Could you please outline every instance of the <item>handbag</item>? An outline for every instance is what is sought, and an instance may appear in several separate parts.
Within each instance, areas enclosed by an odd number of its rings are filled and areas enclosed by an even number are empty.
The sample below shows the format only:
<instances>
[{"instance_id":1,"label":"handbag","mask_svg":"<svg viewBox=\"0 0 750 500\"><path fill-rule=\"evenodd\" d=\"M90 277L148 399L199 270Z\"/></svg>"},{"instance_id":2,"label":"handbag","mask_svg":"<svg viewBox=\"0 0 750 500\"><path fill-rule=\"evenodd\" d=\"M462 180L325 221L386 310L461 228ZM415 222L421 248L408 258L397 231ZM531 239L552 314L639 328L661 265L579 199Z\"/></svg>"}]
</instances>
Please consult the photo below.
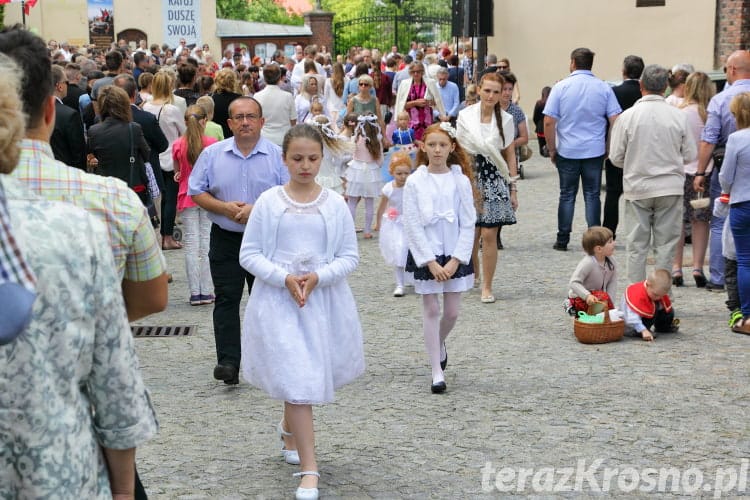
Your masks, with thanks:
<instances>
[{"instance_id":1,"label":"handbag","mask_svg":"<svg viewBox=\"0 0 750 500\"><path fill-rule=\"evenodd\" d=\"M130 154L129 158L130 168L130 186L136 193L139 197L146 210L152 225L155 228L159 227L160 222L153 199L147 186L139 179L135 177L137 172L136 160L133 134L132 129L133 123L128 124L130 144Z\"/></svg>"},{"instance_id":2,"label":"handbag","mask_svg":"<svg viewBox=\"0 0 750 500\"><path fill-rule=\"evenodd\" d=\"M713 165L717 172L719 172L723 163L725 155L726 146L716 146L712 153Z\"/></svg>"},{"instance_id":3,"label":"handbag","mask_svg":"<svg viewBox=\"0 0 750 500\"><path fill-rule=\"evenodd\" d=\"M527 160L531 157L533 153L530 147L526 144L519 146L519 162L523 162Z\"/></svg>"}]
</instances>

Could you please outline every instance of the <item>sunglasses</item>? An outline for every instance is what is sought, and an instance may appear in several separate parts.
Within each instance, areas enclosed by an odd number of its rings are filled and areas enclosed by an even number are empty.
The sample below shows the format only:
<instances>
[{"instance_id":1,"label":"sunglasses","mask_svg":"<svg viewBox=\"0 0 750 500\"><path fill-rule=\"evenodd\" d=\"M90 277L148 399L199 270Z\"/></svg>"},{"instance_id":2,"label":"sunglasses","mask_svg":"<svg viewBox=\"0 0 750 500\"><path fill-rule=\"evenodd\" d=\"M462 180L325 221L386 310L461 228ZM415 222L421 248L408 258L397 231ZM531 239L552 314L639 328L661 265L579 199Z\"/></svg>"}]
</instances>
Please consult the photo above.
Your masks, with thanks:
<instances>
[{"instance_id":1,"label":"sunglasses","mask_svg":"<svg viewBox=\"0 0 750 500\"><path fill-rule=\"evenodd\" d=\"M505 70L509 69L509 66L502 65L497 67L501 70Z\"/></svg>"},{"instance_id":2,"label":"sunglasses","mask_svg":"<svg viewBox=\"0 0 750 500\"><path fill-rule=\"evenodd\" d=\"M368 83L362 82L358 84L360 85L358 86L363 87L368 87L371 85Z\"/></svg>"}]
</instances>

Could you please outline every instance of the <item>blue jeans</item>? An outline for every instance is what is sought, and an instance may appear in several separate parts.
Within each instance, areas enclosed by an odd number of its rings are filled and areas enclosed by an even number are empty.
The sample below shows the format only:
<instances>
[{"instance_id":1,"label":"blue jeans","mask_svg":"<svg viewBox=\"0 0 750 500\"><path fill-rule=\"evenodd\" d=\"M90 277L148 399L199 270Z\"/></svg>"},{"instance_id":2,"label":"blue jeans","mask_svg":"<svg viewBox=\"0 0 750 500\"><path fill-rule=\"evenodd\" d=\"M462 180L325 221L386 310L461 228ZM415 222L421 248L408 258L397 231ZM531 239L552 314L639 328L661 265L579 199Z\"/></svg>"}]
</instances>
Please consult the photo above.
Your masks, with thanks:
<instances>
[{"instance_id":1,"label":"blue jeans","mask_svg":"<svg viewBox=\"0 0 750 500\"><path fill-rule=\"evenodd\" d=\"M585 206L586 221L588 227L600 225L601 203L600 196L603 160L603 156L581 159L570 159L557 155L556 160L556 166L558 171L560 186L560 192L558 210L558 224L557 243L565 245L569 243L574 214L576 197L578 192L579 177L582 181Z\"/></svg>"},{"instance_id":2,"label":"blue jeans","mask_svg":"<svg viewBox=\"0 0 750 500\"><path fill-rule=\"evenodd\" d=\"M709 279L711 283L718 285L724 285L724 259L722 249L722 236L725 218L712 215L710 223L709 246ZM719 171L714 168L711 174L709 192L712 208L713 202L721 193L721 189L718 177Z\"/></svg>"},{"instance_id":3,"label":"blue jeans","mask_svg":"<svg viewBox=\"0 0 750 500\"><path fill-rule=\"evenodd\" d=\"M737 281L739 290L740 308L744 317L750 317L750 201L746 201L730 205L730 215L729 213L731 231L735 242L737 258Z\"/></svg>"}]
</instances>

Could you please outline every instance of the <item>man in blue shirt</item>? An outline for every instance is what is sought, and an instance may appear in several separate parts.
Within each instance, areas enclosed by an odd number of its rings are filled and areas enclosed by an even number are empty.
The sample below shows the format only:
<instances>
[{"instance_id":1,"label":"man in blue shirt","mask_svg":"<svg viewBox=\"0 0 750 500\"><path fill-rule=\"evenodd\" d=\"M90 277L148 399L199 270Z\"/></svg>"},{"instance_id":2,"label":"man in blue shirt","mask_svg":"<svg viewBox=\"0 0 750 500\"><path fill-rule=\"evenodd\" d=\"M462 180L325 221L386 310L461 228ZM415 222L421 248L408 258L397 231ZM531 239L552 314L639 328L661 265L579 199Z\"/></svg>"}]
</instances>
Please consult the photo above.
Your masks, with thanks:
<instances>
[{"instance_id":1,"label":"man in blue shirt","mask_svg":"<svg viewBox=\"0 0 750 500\"><path fill-rule=\"evenodd\" d=\"M607 125L612 126L621 109L613 92L609 85L595 77L591 71L595 54L587 48L577 48L571 54L570 75L553 87L544 109L544 130L551 161L555 164L558 170L560 189L558 209L558 234L552 249L566 251L569 243L579 179L583 182L587 227L600 225L601 204L600 195L602 168L606 150Z\"/></svg>"},{"instance_id":2,"label":"man in blue shirt","mask_svg":"<svg viewBox=\"0 0 750 500\"><path fill-rule=\"evenodd\" d=\"M694 185L695 191L705 191L704 182L709 161L714 157L714 167L711 175L709 192L712 200L719 196L721 190L718 177L724 148L729 135L736 131L736 119L729 109L730 102L736 95L750 91L750 52L746 50L737 50L729 56L726 63L726 77L730 86L712 98L707 109L708 116L703 130L699 147L698 160ZM709 281L705 288L710 291L723 291L725 278L724 274L725 268L721 238L725 218L713 216L711 220L709 242Z\"/></svg>"},{"instance_id":3,"label":"man in blue shirt","mask_svg":"<svg viewBox=\"0 0 750 500\"><path fill-rule=\"evenodd\" d=\"M239 263L239 253L244 230L254 203L263 191L277 185L282 185L288 181L288 172L282 160L280 148L260 135L264 122L261 105L251 97L241 96L230 103L228 124L234 136L205 148L199 157L190 176L188 193L196 204L208 211L208 216L212 223L209 248L209 262L216 295L213 318L218 363L212 375L226 384L237 384L241 355L240 305L245 281L250 292L255 277L243 269Z\"/></svg>"},{"instance_id":4,"label":"man in blue shirt","mask_svg":"<svg viewBox=\"0 0 750 500\"><path fill-rule=\"evenodd\" d=\"M454 127L458 113L460 103L458 86L449 80L449 70L441 66L437 71L438 88L444 105L445 114L438 117L440 121L449 121Z\"/></svg>"}]
</instances>

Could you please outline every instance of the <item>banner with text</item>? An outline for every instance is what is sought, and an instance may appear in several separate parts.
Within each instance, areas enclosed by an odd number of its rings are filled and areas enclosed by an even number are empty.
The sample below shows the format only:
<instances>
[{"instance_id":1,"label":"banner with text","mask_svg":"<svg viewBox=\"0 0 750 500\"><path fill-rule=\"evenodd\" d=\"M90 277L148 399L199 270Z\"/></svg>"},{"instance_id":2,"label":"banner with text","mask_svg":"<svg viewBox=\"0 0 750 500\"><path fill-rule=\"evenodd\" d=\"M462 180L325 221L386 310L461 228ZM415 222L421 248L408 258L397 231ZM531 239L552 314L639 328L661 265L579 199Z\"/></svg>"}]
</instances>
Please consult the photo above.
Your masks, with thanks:
<instances>
[{"instance_id":1,"label":"banner with text","mask_svg":"<svg viewBox=\"0 0 750 500\"><path fill-rule=\"evenodd\" d=\"M115 38L114 29L113 4L113 0L88 0L87 5L87 14L89 26L89 43L95 45L100 48L108 49Z\"/></svg>"},{"instance_id":2,"label":"banner with text","mask_svg":"<svg viewBox=\"0 0 750 500\"><path fill-rule=\"evenodd\" d=\"M200 0L162 0L163 10L164 36L164 42L171 47L176 47L179 43L181 39L185 39L187 45L198 44L202 43L201 36L201 21Z\"/></svg>"}]
</instances>

